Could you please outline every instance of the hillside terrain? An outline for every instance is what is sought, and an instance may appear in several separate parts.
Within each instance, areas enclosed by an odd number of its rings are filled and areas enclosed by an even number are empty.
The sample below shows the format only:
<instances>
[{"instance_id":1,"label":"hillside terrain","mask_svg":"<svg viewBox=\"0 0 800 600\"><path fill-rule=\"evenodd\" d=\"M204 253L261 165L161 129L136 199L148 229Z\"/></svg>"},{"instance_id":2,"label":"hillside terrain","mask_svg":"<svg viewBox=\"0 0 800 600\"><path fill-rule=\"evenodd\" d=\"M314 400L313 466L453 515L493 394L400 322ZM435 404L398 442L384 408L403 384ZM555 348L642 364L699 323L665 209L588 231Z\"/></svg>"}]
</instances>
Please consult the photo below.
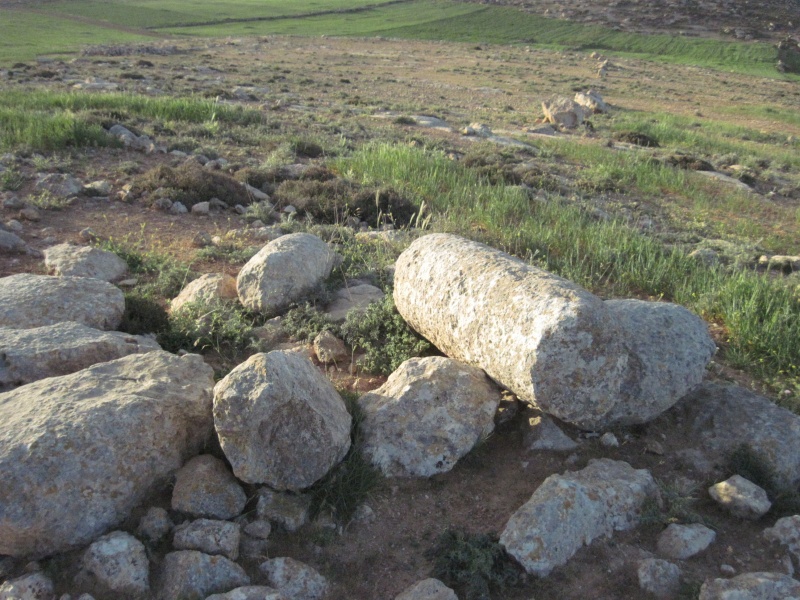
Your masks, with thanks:
<instances>
[{"instance_id":1,"label":"hillside terrain","mask_svg":"<svg viewBox=\"0 0 800 600\"><path fill-rule=\"evenodd\" d=\"M575 0L544 1L508 0L488 0L482 3L512 6L547 16L582 22L606 25L620 30L653 33L679 33L683 35L706 36L731 36L740 39L770 38L774 39L797 34L800 29L800 4L795 0L768 0L764 2L738 2L734 0L656 0L645 2L637 0L617 0L610 2L589 4Z\"/></svg>"},{"instance_id":2,"label":"hillside terrain","mask_svg":"<svg viewBox=\"0 0 800 600\"><path fill-rule=\"evenodd\" d=\"M324 2L309 12L357 8L359 12L287 17L249 21L247 2L236 3L237 18L213 16L221 8L198 3L195 14L177 1L160 13L148 2L125 23L115 3L23 3L0 0L1 9L30 26L63 21L56 47L0 45L0 233L17 237L0 250L0 277L53 272L43 259L49 248L64 243L113 251L129 270L122 283L126 309L120 329L130 336L153 334L166 351L199 353L211 368L199 378L220 381L254 354L276 350L298 352L310 358L348 403L381 386L402 358L440 353L413 334L390 302L356 323L333 325L323 317L339 291L366 284L391 297L396 258L427 233L447 232L489 245L582 286L600 298L679 303L704 319L717 351L705 370L705 383L735 384L797 414L800 407L800 78L775 70L775 43L798 32L798 2L623 2L603 7L563 1L484 6L432 4L418 15L419 2L364 9L341 2ZM505 589L493 586L489 597L513 600L656 598L640 588L636 564L660 555L658 538L670 524L703 523L717 535L706 551L678 562L682 575L670 598L698 598L704 581L750 572L793 573L791 554L762 535L778 518L797 513L797 484L770 487L771 470L761 472L775 507L759 520L744 520L720 508L706 492L709 486L733 474L758 472L739 451L714 454L700 448L691 399L644 424L595 428L555 422L575 445L568 451L532 449L542 412L505 391L494 430L448 472L418 478L366 475L353 452L332 477L295 495L315 501L318 516L296 530L274 523L268 541L238 558L246 574L260 583L262 561L286 555L313 566L330 581L329 600L394 598L410 585L435 574L467 598L469 566L436 562L452 532L493 546L512 514L552 475L585 468L593 459L608 458L651 471L660 491L640 527L595 540L543 578L513 568ZM236 275L269 241L300 232L318 236L343 258L322 286L274 314L262 314L230 299L180 312L170 302L190 283L205 275ZM0 557L0 582L39 568L55 581L56 593L78 596L89 588L79 578L82 548L40 558L32 567L21 557ZM543 104L592 90L608 107L586 112L576 127L546 122ZM172 484L162 485L124 519L119 528L137 535L147 508L165 509L177 525L190 518L174 506ZM560 19L560 42L541 40L513 28L518 9ZM333 332L347 342L347 358L325 363L311 343L321 331ZM259 486L239 481L248 502L235 521L244 528L256 520ZM154 576L172 547L169 537L146 545ZM617 50L575 43L587 31L606 41L611 29ZM646 34L677 33L664 59ZM481 31L473 25L487 15L512 15ZM799 441L790 437L776 443L792 461ZM217 436L202 451L228 461ZM26 389L16 381L0 380L0 393ZM443 28L441 10L453 11L453 29ZM753 415L742 414L743 425L761 422ZM407 20L387 21L383 9ZM697 37L709 46L685 46ZM336 490L343 478L355 487Z\"/></svg>"}]
</instances>

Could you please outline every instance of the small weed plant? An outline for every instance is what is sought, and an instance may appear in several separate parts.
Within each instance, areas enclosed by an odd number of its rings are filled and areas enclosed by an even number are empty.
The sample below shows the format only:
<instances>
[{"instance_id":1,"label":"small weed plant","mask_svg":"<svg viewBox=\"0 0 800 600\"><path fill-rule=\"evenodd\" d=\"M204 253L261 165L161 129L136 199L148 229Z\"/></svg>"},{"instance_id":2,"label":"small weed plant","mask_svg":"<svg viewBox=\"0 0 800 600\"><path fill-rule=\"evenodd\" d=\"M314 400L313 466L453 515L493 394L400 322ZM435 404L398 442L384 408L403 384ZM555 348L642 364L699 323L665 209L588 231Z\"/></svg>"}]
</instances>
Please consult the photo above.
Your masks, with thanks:
<instances>
[{"instance_id":1,"label":"small weed plant","mask_svg":"<svg viewBox=\"0 0 800 600\"><path fill-rule=\"evenodd\" d=\"M507 554L496 537L488 534L471 534L454 530L447 530L438 539L434 546L427 553L428 557L434 560L434 567L432 575L460 592L459 596L469 600L490 600L492 590L500 592L517 584L520 579L520 569Z\"/></svg>"},{"instance_id":2,"label":"small weed plant","mask_svg":"<svg viewBox=\"0 0 800 600\"><path fill-rule=\"evenodd\" d=\"M382 480L380 472L372 466L362 453L363 441L360 428L363 420L363 415L357 401L357 394L341 392L343 399L352 418L351 433L351 447L343 461L311 489L311 514L314 519L324 510L329 510L338 523L346 525L351 521L359 506L364 503L380 484Z\"/></svg>"},{"instance_id":3,"label":"small weed plant","mask_svg":"<svg viewBox=\"0 0 800 600\"><path fill-rule=\"evenodd\" d=\"M15 191L20 189L25 182L25 177L21 173L14 169L8 169L0 172L0 191Z\"/></svg>"},{"instance_id":4,"label":"small weed plant","mask_svg":"<svg viewBox=\"0 0 800 600\"><path fill-rule=\"evenodd\" d=\"M361 351L365 353L362 365L367 372L390 374L404 361L424 354L431 349L430 343L413 331L397 311L391 294L387 294L383 302L377 302L369 305L363 315L351 311L342 327L342 334L345 341L355 352Z\"/></svg>"},{"instance_id":5,"label":"small weed plant","mask_svg":"<svg viewBox=\"0 0 800 600\"><path fill-rule=\"evenodd\" d=\"M694 488L685 489L673 483L657 480L660 496L659 500L649 500L645 502L641 516L642 523L667 525L675 523L682 524L699 523L709 525L708 521L693 509L699 500L698 489Z\"/></svg>"},{"instance_id":6,"label":"small weed plant","mask_svg":"<svg viewBox=\"0 0 800 600\"><path fill-rule=\"evenodd\" d=\"M72 199L58 196L44 189L43 191L30 195L27 200L30 205L42 210L62 210L71 204Z\"/></svg>"},{"instance_id":7,"label":"small weed plant","mask_svg":"<svg viewBox=\"0 0 800 600\"><path fill-rule=\"evenodd\" d=\"M191 303L184 305L169 317L169 328L158 336L160 344L168 351L176 352L181 349L193 352L213 351L226 358L233 359L247 350L252 342L250 333L254 323L253 318L236 303L223 300L218 300L206 303Z\"/></svg>"}]
</instances>

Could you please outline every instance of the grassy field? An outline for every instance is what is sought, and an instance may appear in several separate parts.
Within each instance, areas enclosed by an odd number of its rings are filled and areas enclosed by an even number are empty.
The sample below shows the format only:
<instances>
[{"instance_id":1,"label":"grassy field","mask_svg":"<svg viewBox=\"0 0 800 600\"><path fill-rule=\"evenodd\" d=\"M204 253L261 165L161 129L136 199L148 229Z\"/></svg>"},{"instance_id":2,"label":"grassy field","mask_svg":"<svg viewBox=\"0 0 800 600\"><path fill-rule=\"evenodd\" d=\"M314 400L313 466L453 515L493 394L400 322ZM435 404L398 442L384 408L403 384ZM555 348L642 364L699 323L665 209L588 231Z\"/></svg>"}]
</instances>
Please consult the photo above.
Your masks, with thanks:
<instances>
[{"instance_id":1,"label":"grassy field","mask_svg":"<svg viewBox=\"0 0 800 600\"><path fill-rule=\"evenodd\" d=\"M543 47L602 52L681 64L688 64L763 76L782 76L775 69L777 49L767 43L744 43L661 35L647 35L619 32L606 28L541 17L508 8L434 0L417 0L398 2L379 2L363 0L319 0L301 5L275 1L233 0L225 3L204 1L191 4L178 0L157 3L151 0L140 0L130 3L89 0L63 0L46 5L45 11L55 14L91 20L91 26L18 12L4 11L0 27L0 61L23 60L44 52L68 52L87 42L133 41L137 38L103 30L103 26L149 29L162 35L207 37L279 34L306 35L369 36L500 44L521 43ZM42 37L33 34L47 31L46 42L28 42Z\"/></svg>"},{"instance_id":2,"label":"grassy field","mask_svg":"<svg viewBox=\"0 0 800 600\"><path fill-rule=\"evenodd\" d=\"M159 28L208 23L223 23L230 20L263 18L268 19L322 12L348 10L383 4L392 0L312 0L300 3L287 2L278 0L228 0L224 2L172 0L163 1L151 0L136 0L132 2L117 0L106 1L88 0L63 0L46 4L46 10L65 15L73 15L139 28Z\"/></svg>"},{"instance_id":3,"label":"grassy field","mask_svg":"<svg viewBox=\"0 0 800 600\"><path fill-rule=\"evenodd\" d=\"M98 44L139 42L153 39L149 36L123 32L99 25L75 22L58 17L0 8L0 65L8 65L18 61L32 60L41 55L50 56L77 52L82 46Z\"/></svg>"}]
</instances>

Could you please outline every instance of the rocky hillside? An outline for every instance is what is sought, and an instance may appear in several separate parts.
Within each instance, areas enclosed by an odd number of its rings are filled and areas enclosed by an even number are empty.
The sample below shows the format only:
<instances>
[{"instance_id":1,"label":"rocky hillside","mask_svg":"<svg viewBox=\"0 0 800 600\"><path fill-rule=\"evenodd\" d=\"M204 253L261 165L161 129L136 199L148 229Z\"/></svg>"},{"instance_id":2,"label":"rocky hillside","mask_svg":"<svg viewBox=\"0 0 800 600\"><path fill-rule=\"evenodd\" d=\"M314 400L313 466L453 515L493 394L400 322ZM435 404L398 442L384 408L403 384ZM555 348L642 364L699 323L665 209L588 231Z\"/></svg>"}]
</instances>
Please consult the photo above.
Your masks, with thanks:
<instances>
[{"instance_id":1,"label":"rocky hillside","mask_svg":"<svg viewBox=\"0 0 800 600\"><path fill-rule=\"evenodd\" d=\"M762 2L744 2L737 0L614 0L606 2L589 3L578 0L480 0L484 3L513 6L542 15L587 23L598 23L618 30L649 33L658 32L703 36L722 36L745 40L766 38L777 39L800 33L800 2L796 0L766 0Z\"/></svg>"}]
</instances>

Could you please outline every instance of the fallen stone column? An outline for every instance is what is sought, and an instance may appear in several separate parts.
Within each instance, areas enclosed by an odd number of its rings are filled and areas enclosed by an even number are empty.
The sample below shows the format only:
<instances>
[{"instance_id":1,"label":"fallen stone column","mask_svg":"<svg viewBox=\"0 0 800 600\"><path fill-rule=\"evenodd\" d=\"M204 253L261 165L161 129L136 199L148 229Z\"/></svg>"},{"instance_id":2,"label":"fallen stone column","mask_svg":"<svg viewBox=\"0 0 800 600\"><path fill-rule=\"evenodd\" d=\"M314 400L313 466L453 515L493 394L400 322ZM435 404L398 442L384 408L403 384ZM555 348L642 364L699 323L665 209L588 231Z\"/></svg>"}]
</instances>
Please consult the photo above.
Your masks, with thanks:
<instances>
[{"instance_id":1,"label":"fallen stone column","mask_svg":"<svg viewBox=\"0 0 800 600\"><path fill-rule=\"evenodd\" d=\"M448 356L482 368L495 381L545 412L586 429L604 428L614 423L631 424L648 422L672 405L700 381L714 348L703 321L686 309L672 304L634 301L605 302L579 286L490 247L449 234L432 234L418 239L397 259L394 294L397 309L410 325Z\"/></svg>"}]
</instances>

